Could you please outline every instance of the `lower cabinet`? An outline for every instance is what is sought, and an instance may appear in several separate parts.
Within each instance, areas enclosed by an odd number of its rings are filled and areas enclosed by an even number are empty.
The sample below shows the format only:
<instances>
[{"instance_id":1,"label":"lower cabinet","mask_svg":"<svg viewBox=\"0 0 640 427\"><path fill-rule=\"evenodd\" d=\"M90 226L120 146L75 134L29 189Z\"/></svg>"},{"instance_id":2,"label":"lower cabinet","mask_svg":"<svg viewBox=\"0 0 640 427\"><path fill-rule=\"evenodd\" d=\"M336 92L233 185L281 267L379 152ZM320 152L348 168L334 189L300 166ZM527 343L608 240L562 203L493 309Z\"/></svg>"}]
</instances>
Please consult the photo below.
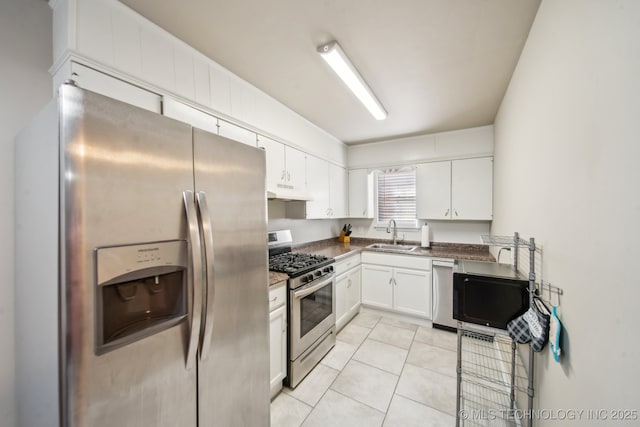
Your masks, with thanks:
<instances>
[{"instance_id":1,"label":"lower cabinet","mask_svg":"<svg viewBox=\"0 0 640 427\"><path fill-rule=\"evenodd\" d=\"M426 271L396 268L394 271L394 309L401 312L423 317L431 318L431 294L432 284L430 271Z\"/></svg>"},{"instance_id":2,"label":"lower cabinet","mask_svg":"<svg viewBox=\"0 0 640 427\"><path fill-rule=\"evenodd\" d=\"M287 373L287 317L286 294L286 286L282 285L269 292L270 308L270 381L271 396L272 398L282 389L282 382ZM274 304L280 304L276 308L272 308ZM281 305L278 301L282 301Z\"/></svg>"},{"instance_id":3,"label":"lower cabinet","mask_svg":"<svg viewBox=\"0 0 640 427\"><path fill-rule=\"evenodd\" d=\"M336 329L340 330L359 312L361 299L361 276L360 267L358 266L346 272L337 276L335 285L336 289Z\"/></svg>"},{"instance_id":4,"label":"lower cabinet","mask_svg":"<svg viewBox=\"0 0 640 427\"><path fill-rule=\"evenodd\" d=\"M427 258L412 256L391 255L378 253L362 252L362 304L374 307L381 308L430 319L432 315L431 310L432 287L431 278L431 260Z\"/></svg>"},{"instance_id":5,"label":"lower cabinet","mask_svg":"<svg viewBox=\"0 0 640 427\"><path fill-rule=\"evenodd\" d=\"M370 306L388 309L393 309L393 268L386 266L362 264L362 303Z\"/></svg>"}]
</instances>

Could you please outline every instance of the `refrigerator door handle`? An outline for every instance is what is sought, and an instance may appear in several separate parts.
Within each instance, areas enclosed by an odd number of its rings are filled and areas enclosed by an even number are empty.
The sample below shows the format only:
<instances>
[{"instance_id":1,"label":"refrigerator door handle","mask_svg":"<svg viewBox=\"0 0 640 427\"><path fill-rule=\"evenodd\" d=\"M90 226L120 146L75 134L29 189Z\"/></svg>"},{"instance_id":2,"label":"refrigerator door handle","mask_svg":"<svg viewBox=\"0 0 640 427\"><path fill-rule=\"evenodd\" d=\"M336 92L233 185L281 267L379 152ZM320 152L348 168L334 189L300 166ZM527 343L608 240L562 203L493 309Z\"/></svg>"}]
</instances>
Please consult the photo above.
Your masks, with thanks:
<instances>
[{"instance_id":1,"label":"refrigerator door handle","mask_svg":"<svg viewBox=\"0 0 640 427\"><path fill-rule=\"evenodd\" d=\"M206 193L201 191L196 194L202 232L204 237L204 256L206 272L206 280L204 289L206 289L204 311L204 330L202 340L200 355L201 360L206 360L211 346L211 339L214 317L213 313L214 291L214 268L213 231L206 198Z\"/></svg>"},{"instance_id":2,"label":"refrigerator door handle","mask_svg":"<svg viewBox=\"0 0 640 427\"><path fill-rule=\"evenodd\" d=\"M188 279L192 292L192 299L191 322L189 333L186 364L186 369L189 370L193 367L196 357L200 332L200 326L202 311L202 294L204 275L202 267L202 248L200 238L200 231L198 225L194 195L192 191L188 190L183 192L183 198L185 209L189 236L191 263L188 275Z\"/></svg>"}]
</instances>

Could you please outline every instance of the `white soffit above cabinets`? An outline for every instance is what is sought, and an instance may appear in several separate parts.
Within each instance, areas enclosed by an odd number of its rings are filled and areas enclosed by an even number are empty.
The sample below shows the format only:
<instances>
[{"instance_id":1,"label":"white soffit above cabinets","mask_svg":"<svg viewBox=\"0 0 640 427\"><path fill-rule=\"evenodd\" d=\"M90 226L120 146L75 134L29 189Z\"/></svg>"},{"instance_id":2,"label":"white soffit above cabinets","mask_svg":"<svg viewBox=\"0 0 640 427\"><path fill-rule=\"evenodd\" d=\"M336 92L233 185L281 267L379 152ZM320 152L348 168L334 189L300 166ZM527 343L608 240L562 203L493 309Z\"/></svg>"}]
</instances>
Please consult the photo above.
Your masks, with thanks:
<instances>
[{"instance_id":1,"label":"white soffit above cabinets","mask_svg":"<svg viewBox=\"0 0 640 427\"><path fill-rule=\"evenodd\" d=\"M401 0L397 1L343 0L306 1L294 0L185 0L178 2L166 0L120 0L125 4L344 142L349 144L475 127L492 124L539 6L540 0ZM388 112L386 120L376 121L328 68L316 51L317 46L337 39Z\"/></svg>"}]
</instances>

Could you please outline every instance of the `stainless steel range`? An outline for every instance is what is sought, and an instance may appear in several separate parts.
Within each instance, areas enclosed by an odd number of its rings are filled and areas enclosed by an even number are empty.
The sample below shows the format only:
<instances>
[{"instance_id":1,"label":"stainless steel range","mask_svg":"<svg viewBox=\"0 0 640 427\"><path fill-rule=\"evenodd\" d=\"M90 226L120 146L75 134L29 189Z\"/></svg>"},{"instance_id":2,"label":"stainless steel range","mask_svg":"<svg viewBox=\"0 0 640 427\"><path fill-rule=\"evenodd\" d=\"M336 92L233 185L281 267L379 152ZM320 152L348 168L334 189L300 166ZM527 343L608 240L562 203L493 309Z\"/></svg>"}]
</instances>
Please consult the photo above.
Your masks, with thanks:
<instances>
[{"instance_id":1,"label":"stainless steel range","mask_svg":"<svg viewBox=\"0 0 640 427\"><path fill-rule=\"evenodd\" d=\"M288 369L286 383L294 389L300 382L336 343L335 308L334 259L323 256L292 252L292 238L289 230L268 232L269 248L269 270L288 274L288 305L289 309L288 346Z\"/></svg>"}]
</instances>

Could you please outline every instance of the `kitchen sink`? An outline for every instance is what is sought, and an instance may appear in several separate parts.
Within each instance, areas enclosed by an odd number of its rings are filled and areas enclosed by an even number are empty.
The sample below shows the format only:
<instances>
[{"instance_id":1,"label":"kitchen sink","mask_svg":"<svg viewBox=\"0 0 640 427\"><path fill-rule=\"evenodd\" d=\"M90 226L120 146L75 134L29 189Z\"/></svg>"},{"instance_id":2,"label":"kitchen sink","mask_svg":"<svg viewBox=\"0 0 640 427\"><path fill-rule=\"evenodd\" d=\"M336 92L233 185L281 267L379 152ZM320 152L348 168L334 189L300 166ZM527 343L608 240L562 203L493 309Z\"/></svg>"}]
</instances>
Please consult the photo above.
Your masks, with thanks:
<instances>
[{"instance_id":1,"label":"kitchen sink","mask_svg":"<svg viewBox=\"0 0 640 427\"><path fill-rule=\"evenodd\" d=\"M402 245L396 244L392 244L375 243L366 247L372 249L376 249L389 251L402 252L411 252L417 249L419 246Z\"/></svg>"}]
</instances>

